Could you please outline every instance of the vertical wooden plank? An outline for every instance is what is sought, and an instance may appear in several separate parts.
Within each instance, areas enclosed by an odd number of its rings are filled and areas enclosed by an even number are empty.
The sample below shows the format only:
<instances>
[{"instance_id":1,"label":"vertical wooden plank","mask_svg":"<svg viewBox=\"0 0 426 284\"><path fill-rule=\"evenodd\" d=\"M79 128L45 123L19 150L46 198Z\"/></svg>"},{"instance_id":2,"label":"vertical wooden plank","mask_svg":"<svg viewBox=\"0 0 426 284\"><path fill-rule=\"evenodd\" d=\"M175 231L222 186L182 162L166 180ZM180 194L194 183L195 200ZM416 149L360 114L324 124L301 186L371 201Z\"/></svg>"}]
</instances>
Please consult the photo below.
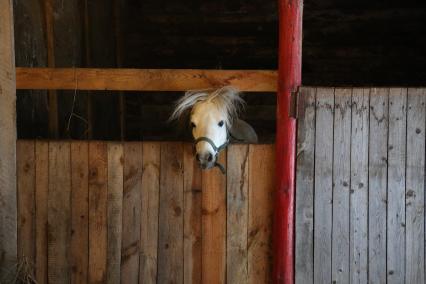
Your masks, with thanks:
<instances>
[{"instance_id":1,"label":"vertical wooden plank","mask_svg":"<svg viewBox=\"0 0 426 284\"><path fill-rule=\"evenodd\" d=\"M391 88L389 94L389 116L388 161L388 199L387 222L387 282L390 284L404 283L405 279L405 185L406 181L405 177L406 153L406 117L407 95L407 89Z\"/></svg>"},{"instance_id":2,"label":"vertical wooden plank","mask_svg":"<svg viewBox=\"0 0 426 284\"><path fill-rule=\"evenodd\" d=\"M139 277L139 283L155 283L157 278L157 262L158 240L158 222L159 202L160 180L160 143L143 143L143 156L142 189L141 226L141 240L140 245L141 245Z\"/></svg>"},{"instance_id":3,"label":"vertical wooden plank","mask_svg":"<svg viewBox=\"0 0 426 284\"><path fill-rule=\"evenodd\" d=\"M372 283L386 283L386 228L387 204L387 163L388 129L388 99L389 89L385 88L372 88L370 98L370 123L369 148L369 193L368 204L369 244L368 261L369 281Z\"/></svg>"},{"instance_id":4,"label":"vertical wooden plank","mask_svg":"<svg viewBox=\"0 0 426 284\"><path fill-rule=\"evenodd\" d=\"M158 261L158 283L181 283L183 280L183 181L183 147L182 143L163 143L161 146L161 167L160 190L159 226Z\"/></svg>"},{"instance_id":5,"label":"vertical wooden plank","mask_svg":"<svg viewBox=\"0 0 426 284\"><path fill-rule=\"evenodd\" d=\"M107 173L107 145L103 142L90 142L89 145L89 255L88 278L88 283L102 283L106 282L107 266Z\"/></svg>"},{"instance_id":6,"label":"vertical wooden plank","mask_svg":"<svg viewBox=\"0 0 426 284\"><path fill-rule=\"evenodd\" d=\"M351 182L350 219L350 279L351 283L367 283L367 269L368 265L367 261L368 249L368 157L369 117L369 89L353 89L352 102L351 151Z\"/></svg>"},{"instance_id":7,"label":"vertical wooden plank","mask_svg":"<svg viewBox=\"0 0 426 284\"><path fill-rule=\"evenodd\" d=\"M314 208L315 212L314 233L314 282L319 283L331 283L331 263L332 249L331 245L332 235L332 219L333 221L332 208L333 158L333 144L331 141L333 134L334 89L329 88L317 88L316 113L316 133L315 150L315 191Z\"/></svg>"},{"instance_id":8,"label":"vertical wooden plank","mask_svg":"<svg viewBox=\"0 0 426 284\"><path fill-rule=\"evenodd\" d=\"M17 169L18 215L18 259L26 259L30 263L34 263L35 259L35 219L34 221L35 213L35 146L34 141L19 141L17 144Z\"/></svg>"},{"instance_id":9,"label":"vertical wooden plank","mask_svg":"<svg viewBox=\"0 0 426 284\"><path fill-rule=\"evenodd\" d=\"M123 180L123 167L124 163L123 148L121 143L108 143L107 147L108 155L108 234L107 257L107 283L120 283L121 256L122 228Z\"/></svg>"},{"instance_id":10,"label":"vertical wooden plank","mask_svg":"<svg viewBox=\"0 0 426 284\"><path fill-rule=\"evenodd\" d=\"M0 269L0 279L2 279L5 273L11 266L15 264L17 255L17 201L16 197L17 193L16 186L16 96L14 38L13 33L14 28L13 17L13 0L0 0L0 134L0 220L0 232L2 232L0 239L0 266L7 269Z\"/></svg>"},{"instance_id":11,"label":"vertical wooden plank","mask_svg":"<svg viewBox=\"0 0 426 284\"><path fill-rule=\"evenodd\" d=\"M227 187L227 251L227 283L248 283L248 264L247 245L248 241L247 237L248 227L248 218L249 214L248 210L249 202L248 188L249 160L249 145L232 145L228 147Z\"/></svg>"},{"instance_id":12,"label":"vertical wooden plank","mask_svg":"<svg viewBox=\"0 0 426 284\"><path fill-rule=\"evenodd\" d=\"M47 240L48 224L48 200L49 178L49 142L37 141L35 143L36 161L35 196L36 210L35 223L36 221L35 234L35 244L36 248L35 255L35 274L37 282L41 284L47 283L47 255L48 250L47 246L48 242Z\"/></svg>"},{"instance_id":13,"label":"vertical wooden plank","mask_svg":"<svg viewBox=\"0 0 426 284\"><path fill-rule=\"evenodd\" d=\"M71 264L72 268L71 275L71 283L87 283L88 267L89 225L88 221L89 209L89 200L88 177L89 172L88 167L89 150L87 142L71 142L71 178L72 182L71 203L72 212L71 223L72 230L71 241Z\"/></svg>"},{"instance_id":14,"label":"vertical wooden plank","mask_svg":"<svg viewBox=\"0 0 426 284\"><path fill-rule=\"evenodd\" d=\"M184 146L184 283L189 284L194 283L201 283L202 275L201 276L202 268L202 231L201 227L202 219L202 189L201 170L194 158L193 145L185 143Z\"/></svg>"},{"instance_id":15,"label":"vertical wooden plank","mask_svg":"<svg viewBox=\"0 0 426 284\"><path fill-rule=\"evenodd\" d=\"M406 283L425 283L425 249L424 245L425 233L425 212L424 208L425 204L424 194L425 188L425 128L425 119L426 121L425 108L426 99L424 89L420 89L409 88L408 93L407 128L407 151L406 188L406 277L405 279Z\"/></svg>"},{"instance_id":16,"label":"vertical wooden plank","mask_svg":"<svg viewBox=\"0 0 426 284\"><path fill-rule=\"evenodd\" d=\"M333 164L333 216L332 249L332 283L349 283L349 251L350 227L349 218L350 196L350 165L351 121L351 101L352 89L335 89L334 120Z\"/></svg>"},{"instance_id":17,"label":"vertical wooden plank","mask_svg":"<svg viewBox=\"0 0 426 284\"><path fill-rule=\"evenodd\" d=\"M54 32L54 25L53 0L45 0L44 3L45 34L46 39L47 59L47 67L55 67L55 47L54 43L55 39ZM56 90L48 90L48 120L49 138L57 139L59 135L58 118L58 107L57 94Z\"/></svg>"},{"instance_id":18,"label":"vertical wooden plank","mask_svg":"<svg viewBox=\"0 0 426 284\"><path fill-rule=\"evenodd\" d=\"M49 184L48 207L48 279L49 283L70 283L70 266L69 259L70 251L69 251L71 232L71 176L70 153L70 144L67 142L51 142L49 145Z\"/></svg>"},{"instance_id":19,"label":"vertical wooden plank","mask_svg":"<svg viewBox=\"0 0 426 284\"><path fill-rule=\"evenodd\" d=\"M124 283L138 283L139 279L139 257L140 245L141 215L142 167L142 143L124 143L124 179L122 229L122 252L121 281Z\"/></svg>"},{"instance_id":20,"label":"vertical wooden plank","mask_svg":"<svg viewBox=\"0 0 426 284\"><path fill-rule=\"evenodd\" d=\"M210 170L202 172L202 281L206 283L225 283L226 271L226 176L222 174L218 167ZM226 167L226 154L222 153L219 157L219 162Z\"/></svg>"},{"instance_id":21,"label":"vertical wooden plank","mask_svg":"<svg viewBox=\"0 0 426 284\"><path fill-rule=\"evenodd\" d=\"M299 115L297 145L297 154L296 192L295 207L296 205L295 218L295 284L313 283L313 247L314 201L314 163L313 159L315 151L315 103L316 88L303 88L299 100L299 107L300 105Z\"/></svg>"},{"instance_id":22,"label":"vertical wooden plank","mask_svg":"<svg viewBox=\"0 0 426 284\"><path fill-rule=\"evenodd\" d=\"M275 185L275 173L274 169L275 163L275 152L274 145L249 145L249 216L248 239L248 267L249 283L270 283L272 279L272 231L273 201Z\"/></svg>"}]
</instances>

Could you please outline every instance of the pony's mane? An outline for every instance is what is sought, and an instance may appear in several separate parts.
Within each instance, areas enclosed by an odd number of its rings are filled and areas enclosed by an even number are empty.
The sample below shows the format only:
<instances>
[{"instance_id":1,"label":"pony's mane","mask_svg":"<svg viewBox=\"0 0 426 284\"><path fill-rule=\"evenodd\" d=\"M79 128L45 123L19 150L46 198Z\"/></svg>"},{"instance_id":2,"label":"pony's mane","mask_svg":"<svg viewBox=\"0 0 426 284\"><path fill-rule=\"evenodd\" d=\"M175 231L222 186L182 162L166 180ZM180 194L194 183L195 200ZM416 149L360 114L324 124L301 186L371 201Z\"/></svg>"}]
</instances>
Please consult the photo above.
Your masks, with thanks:
<instances>
[{"instance_id":1,"label":"pony's mane","mask_svg":"<svg viewBox=\"0 0 426 284\"><path fill-rule=\"evenodd\" d=\"M224 113L226 118L226 122L229 126L237 118L241 109L244 105L244 100L240 97L239 92L237 89L230 86L226 86L221 88L213 90L211 89L187 91L183 97L179 99L176 103L175 109L170 117L170 120L177 120L188 117L192 108L198 103L207 102L213 103L218 109L220 111Z\"/></svg>"}]
</instances>

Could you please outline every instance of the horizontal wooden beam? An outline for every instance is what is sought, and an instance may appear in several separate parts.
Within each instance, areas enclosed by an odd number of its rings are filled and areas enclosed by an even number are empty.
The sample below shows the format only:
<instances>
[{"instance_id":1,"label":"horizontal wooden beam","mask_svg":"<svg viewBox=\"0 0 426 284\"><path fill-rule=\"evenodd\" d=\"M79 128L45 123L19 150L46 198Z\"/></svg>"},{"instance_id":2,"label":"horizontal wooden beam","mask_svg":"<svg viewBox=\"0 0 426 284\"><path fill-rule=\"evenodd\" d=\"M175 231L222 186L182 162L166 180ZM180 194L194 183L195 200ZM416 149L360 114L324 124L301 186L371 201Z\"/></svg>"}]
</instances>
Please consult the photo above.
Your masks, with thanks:
<instances>
[{"instance_id":1,"label":"horizontal wooden beam","mask_svg":"<svg viewBox=\"0 0 426 284\"><path fill-rule=\"evenodd\" d=\"M17 89L70 90L103 90L126 91L184 91L197 89L212 88L227 85L231 85L245 92L276 92L277 88L277 72L270 70L206 70L184 69L100 69L78 68L17 68L16 75Z\"/></svg>"}]
</instances>

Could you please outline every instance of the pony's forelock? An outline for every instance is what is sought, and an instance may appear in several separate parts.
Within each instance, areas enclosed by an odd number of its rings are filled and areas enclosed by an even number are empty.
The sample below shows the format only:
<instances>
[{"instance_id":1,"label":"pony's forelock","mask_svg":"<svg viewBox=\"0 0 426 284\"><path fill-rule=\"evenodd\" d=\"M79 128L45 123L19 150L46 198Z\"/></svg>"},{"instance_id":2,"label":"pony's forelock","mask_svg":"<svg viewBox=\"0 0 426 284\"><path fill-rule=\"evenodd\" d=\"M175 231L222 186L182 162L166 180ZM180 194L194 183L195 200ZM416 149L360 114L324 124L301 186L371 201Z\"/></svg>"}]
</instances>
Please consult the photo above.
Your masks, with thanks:
<instances>
[{"instance_id":1,"label":"pony's forelock","mask_svg":"<svg viewBox=\"0 0 426 284\"><path fill-rule=\"evenodd\" d=\"M224 113L228 125L232 124L234 120L238 118L240 112L245 104L244 100L240 97L239 92L236 88L230 86L226 86L215 90L210 89L189 91L185 93L185 95L176 102L175 108L169 120L181 120L189 117L191 109L198 103L209 102L215 105L218 109L220 111Z\"/></svg>"}]
</instances>

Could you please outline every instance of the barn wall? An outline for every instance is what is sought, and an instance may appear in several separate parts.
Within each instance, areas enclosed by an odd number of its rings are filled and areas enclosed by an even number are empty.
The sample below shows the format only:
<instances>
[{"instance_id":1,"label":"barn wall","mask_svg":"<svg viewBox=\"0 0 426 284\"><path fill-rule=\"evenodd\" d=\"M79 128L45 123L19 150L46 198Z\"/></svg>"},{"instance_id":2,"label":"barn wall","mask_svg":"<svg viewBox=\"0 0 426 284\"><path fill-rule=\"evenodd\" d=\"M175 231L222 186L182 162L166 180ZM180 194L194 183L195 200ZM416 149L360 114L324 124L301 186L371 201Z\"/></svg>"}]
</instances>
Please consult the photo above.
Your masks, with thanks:
<instances>
[{"instance_id":1,"label":"barn wall","mask_svg":"<svg viewBox=\"0 0 426 284\"><path fill-rule=\"evenodd\" d=\"M18 142L18 249L20 258L29 260L38 283L144 283L225 283L268 283L271 271L271 252L272 201L274 186L274 145L233 145L219 158L228 170L225 176L218 169L202 172L194 163L191 143L143 143L77 142L54 142L26 140Z\"/></svg>"},{"instance_id":2,"label":"barn wall","mask_svg":"<svg viewBox=\"0 0 426 284\"><path fill-rule=\"evenodd\" d=\"M296 283L425 283L425 150L426 90L413 88L356 88L352 89L326 88L303 88L299 109L296 209Z\"/></svg>"}]
</instances>

